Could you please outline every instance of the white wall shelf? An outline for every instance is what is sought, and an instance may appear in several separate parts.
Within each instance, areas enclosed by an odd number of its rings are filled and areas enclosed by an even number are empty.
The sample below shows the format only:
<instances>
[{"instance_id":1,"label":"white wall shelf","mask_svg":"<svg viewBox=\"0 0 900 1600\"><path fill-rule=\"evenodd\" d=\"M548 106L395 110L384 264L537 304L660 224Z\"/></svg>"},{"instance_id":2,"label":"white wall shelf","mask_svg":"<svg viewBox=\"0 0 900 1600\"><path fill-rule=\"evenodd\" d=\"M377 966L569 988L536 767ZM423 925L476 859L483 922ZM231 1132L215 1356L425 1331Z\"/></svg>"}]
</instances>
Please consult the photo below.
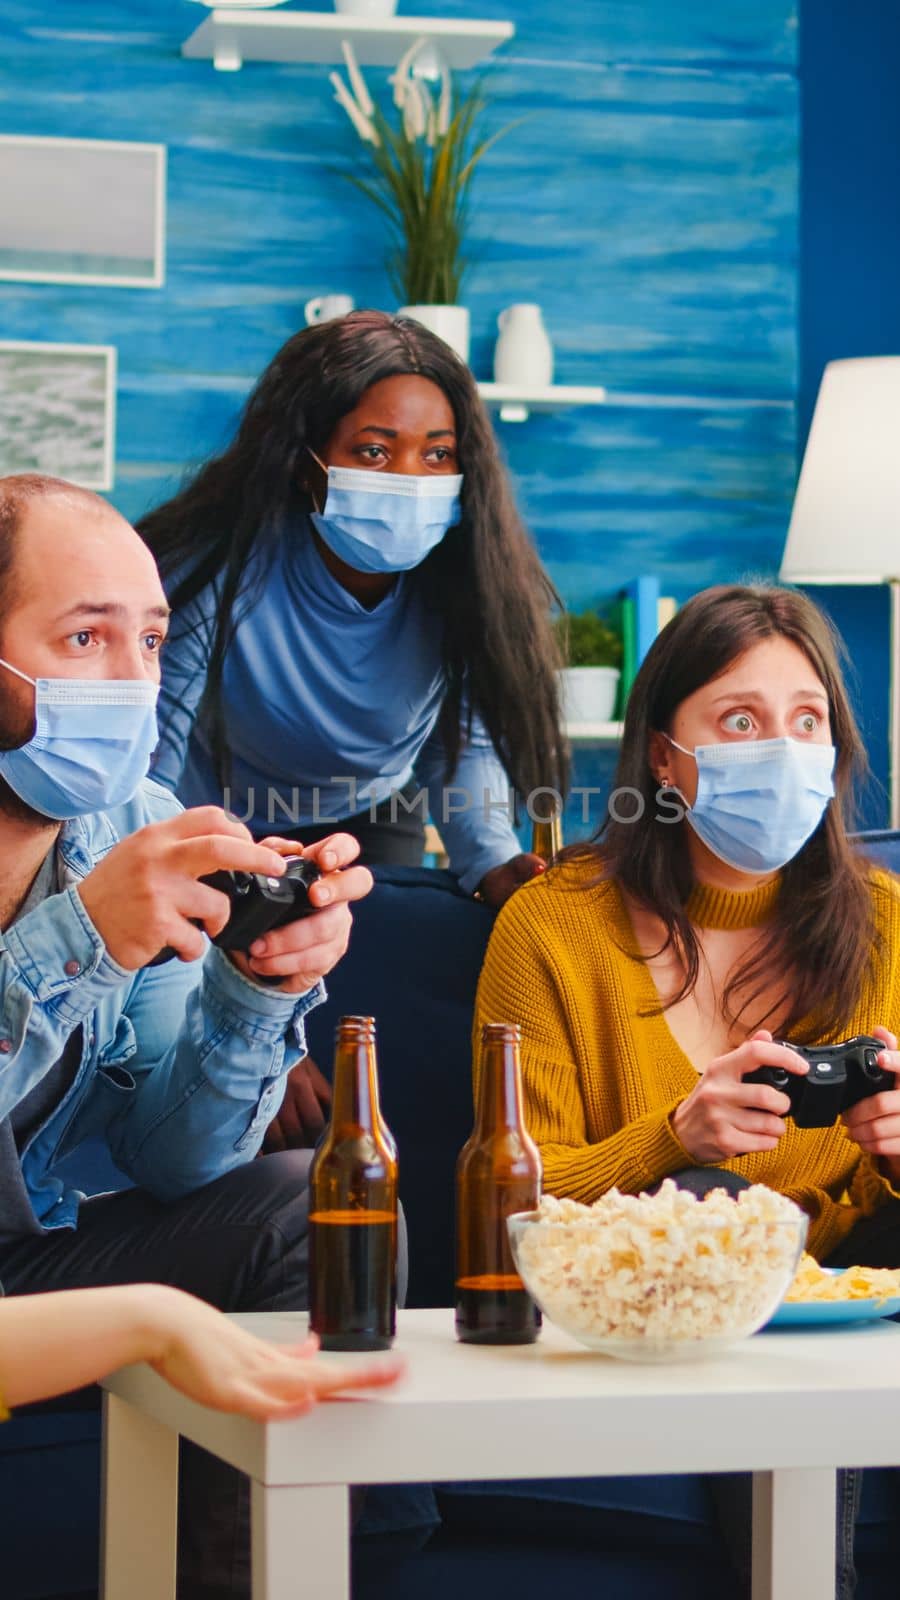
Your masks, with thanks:
<instances>
[{"instance_id":1,"label":"white wall shelf","mask_svg":"<svg viewBox=\"0 0 900 1600\"><path fill-rule=\"evenodd\" d=\"M452 70L466 70L482 62L515 34L514 24L507 22L397 16L384 20L324 12L253 10L230 7L213 9L182 47L182 56L192 59L210 59L219 71L238 71L246 61L303 64L333 65L342 62L341 41L351 40L360 66L394 67L406 50L422 37L439 48L441 56Z\"/></svg>"},{"instance_id":2,"label":"white wall shelf","mask_svg":"<svg viewBox=\"0 0 900 1600\"><path fill-rule=\"evenodd\" d=\"M489 409L498 410L501 421L524 422L532 412L550 412L570 406L593 406L607 403L607 390L602 387L552 385L542 388L532 388L485 382L478 384L478 390Z\"/></svg>"},{"instance_id":3,"label":"white wall shelf","mask_svg":"<svg viewBox=\"0 0 900 1600\"><path fill-rule=\"evenodd\" d=\"M624 724L618 720L608 722L571 722L566 725L565 732L571 743L615 745L620 742Z\"/></svg>"}]
</instances>

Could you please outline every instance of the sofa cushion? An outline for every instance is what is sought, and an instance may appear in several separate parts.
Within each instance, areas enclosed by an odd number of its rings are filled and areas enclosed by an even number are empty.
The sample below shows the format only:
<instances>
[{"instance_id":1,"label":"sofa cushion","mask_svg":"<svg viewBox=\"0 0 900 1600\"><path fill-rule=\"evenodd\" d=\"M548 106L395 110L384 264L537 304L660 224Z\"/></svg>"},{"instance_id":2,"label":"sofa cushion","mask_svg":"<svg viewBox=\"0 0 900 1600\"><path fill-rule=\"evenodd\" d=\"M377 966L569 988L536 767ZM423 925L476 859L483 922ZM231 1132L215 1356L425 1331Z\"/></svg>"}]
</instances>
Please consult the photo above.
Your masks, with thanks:
<instances>
[{"instance_id":1,"label":"sofa cushion","mask_svg":"<svg viewBox=\"0 0 900 1600\"><path fill-rule=\"evenodd\" d=\"M900 830L874 830L854 835L854 842L874 861L890 872L900 873Z\"/></svg>"},{"instance_id":2,"label":"sofa cushion","mask_svg":"<svg viewBox=\"0 0 900 1600\"><path fill-rule=\"evenodd\" d=\"M89 1590L96 1593L100 1504L100 1416L95 1412L76 1414L17 1415L0 1428L0 1503L4 1508L2 1550L2 1594L13 1600L30 1600Z\"/></svg>"},{"instance_id":3,"label":"sofa cushion","mask_svg":"<svg viewBox=\"0 0 900 1600\"><path fill-rule=\"evenodd\" d=\"M457 1483L437 1486L436 1495L442 1518L447 1527L464 1526L486 1532L494 1525L499 1533L520 1524L522 1517L546 1516L537 1506L555 1506L550 1523L560 1531L565 1527L573 1534L580 1530L583 1541L605 1543L626 1525L633 1537L635 1518L649 1524L667 1524L663 1538L694 1542L715 1525L715 1512L704 1480L696 1475L642 1475L627 1477L584 1478Z\"/></svg>"},{"instance_id":4,"label":"sofa cushion","mask_svg":"<svg viewBox=\"0 0 900 1600\"><path fill-rule=\"evenodd\" d=\"M612 1544L601 1552L592 1544L582 1545L577 1537L550 1538L543 1527L532 1525L523 1509L518 1525L509 1533L441 1528L420 1553L376 1577L367 1571L359 1583L354 1565L354 1600L457 1600L463 1595L479 1600L500 1595L515 1596L515 1600L547 1600L547 1595L598 1597L608 1600L718 1600L736 1592L734 1576L723 1556L708 1542L696 1548L643 1539L628 1546ZM876 1600L863 1593L858 1600Z\"/></svg>"}]
</instances>

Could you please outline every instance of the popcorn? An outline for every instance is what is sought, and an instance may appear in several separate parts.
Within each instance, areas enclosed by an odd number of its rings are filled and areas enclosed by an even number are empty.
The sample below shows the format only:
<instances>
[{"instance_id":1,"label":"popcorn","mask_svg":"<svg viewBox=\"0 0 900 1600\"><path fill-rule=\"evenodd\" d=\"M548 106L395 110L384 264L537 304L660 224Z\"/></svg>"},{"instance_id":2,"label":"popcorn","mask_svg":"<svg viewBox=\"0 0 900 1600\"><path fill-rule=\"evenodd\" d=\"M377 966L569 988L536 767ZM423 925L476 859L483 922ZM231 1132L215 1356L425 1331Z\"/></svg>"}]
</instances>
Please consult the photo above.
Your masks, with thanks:
<instances>
[{"instance_id":1,"label":"popcorn","mask_svg":"<svg viewBox=\"0 0 900 1600\"><path fill-rule=\"evenodd\" d=\"M760 1184L733 1195L717 1188L701 1199L667 1179L655 1195L626 1196L614 1189L590 1206L545 1195L533 1222L521 1230L516 1260L528 1288L551 1320L589 1342L603 1340L693 1341L714 1337L741 1337L757 1328L775 1308L792 1277L805 1233L806 1215L788 1199Z\"/></svg>"}]
</instances>

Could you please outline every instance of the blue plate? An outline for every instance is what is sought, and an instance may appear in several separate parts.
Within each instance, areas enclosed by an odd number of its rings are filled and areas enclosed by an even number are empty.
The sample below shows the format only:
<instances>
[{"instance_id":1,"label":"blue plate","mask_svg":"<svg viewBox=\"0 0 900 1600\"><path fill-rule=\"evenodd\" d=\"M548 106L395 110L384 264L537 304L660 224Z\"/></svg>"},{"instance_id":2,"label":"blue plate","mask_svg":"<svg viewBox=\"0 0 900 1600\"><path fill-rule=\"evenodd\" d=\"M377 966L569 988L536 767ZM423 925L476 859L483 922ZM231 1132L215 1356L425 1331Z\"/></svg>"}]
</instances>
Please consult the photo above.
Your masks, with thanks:
<instances>
[{"instance_id":1,"label":"blue plate","mask_svg":"<svg viewBox=\"0 0 900 1600\"><path fill-rule=\"evenodd\" d=\"M765 1328L794 1327L806 1327L844 1325L880 1319L900 1313L900 1294L883 1300L873 1298L837 1301L782 1302ZM841 1269L826 1269L835 1277L841 1276Z\"/></svg>"}]
</instances>

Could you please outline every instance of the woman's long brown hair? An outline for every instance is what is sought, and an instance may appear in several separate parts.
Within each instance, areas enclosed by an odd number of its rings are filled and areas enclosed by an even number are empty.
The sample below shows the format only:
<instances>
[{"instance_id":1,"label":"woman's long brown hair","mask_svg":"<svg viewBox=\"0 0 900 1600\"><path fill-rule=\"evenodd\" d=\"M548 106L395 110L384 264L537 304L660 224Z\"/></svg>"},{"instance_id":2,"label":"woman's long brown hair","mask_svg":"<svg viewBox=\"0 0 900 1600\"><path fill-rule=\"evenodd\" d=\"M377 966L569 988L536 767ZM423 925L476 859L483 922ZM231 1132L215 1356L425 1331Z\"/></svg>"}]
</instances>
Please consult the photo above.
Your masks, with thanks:
<instances>
[{"instance_id":1,"label":"woman's long brown hair","mask_svg":"<svg viewBox=\"0 0 900 1600\"><path fill-rule=\"evenodd\" d=\"M722 1003L724 1014L734 1022L752 1007L775 977L785 978L781 992L754 1026L773 1025L797 1042L820 1043L839 1036L858 1001L877 943L870 865L848 838L856 787L867 771L865 751L851 711L839 663L839 644L829 622L813 603L799 591L762 585L709 588L688 601L656 639L639 670L629 697L614 789L628 790L637 816L631 821L609 816L592 841L570 847L558 859L581 867L594 861L598 869L587 884L612 877L633 900L659 918L666 932L661 949L674 948L682 968L683 982L667 1007L691 994L700 975L701 949L685 908L693 883L685 820L673 821L671 809L660 810L658 786L649 763L652 732L669 732L678 706L700 688L719 677L745 652L766 638L783 636L803 651L827 692L832 738L837 750L834 797L818 827L799 854L785 867L775 915L751 953L730 978Z\"/></svg>"}]
</instances>

